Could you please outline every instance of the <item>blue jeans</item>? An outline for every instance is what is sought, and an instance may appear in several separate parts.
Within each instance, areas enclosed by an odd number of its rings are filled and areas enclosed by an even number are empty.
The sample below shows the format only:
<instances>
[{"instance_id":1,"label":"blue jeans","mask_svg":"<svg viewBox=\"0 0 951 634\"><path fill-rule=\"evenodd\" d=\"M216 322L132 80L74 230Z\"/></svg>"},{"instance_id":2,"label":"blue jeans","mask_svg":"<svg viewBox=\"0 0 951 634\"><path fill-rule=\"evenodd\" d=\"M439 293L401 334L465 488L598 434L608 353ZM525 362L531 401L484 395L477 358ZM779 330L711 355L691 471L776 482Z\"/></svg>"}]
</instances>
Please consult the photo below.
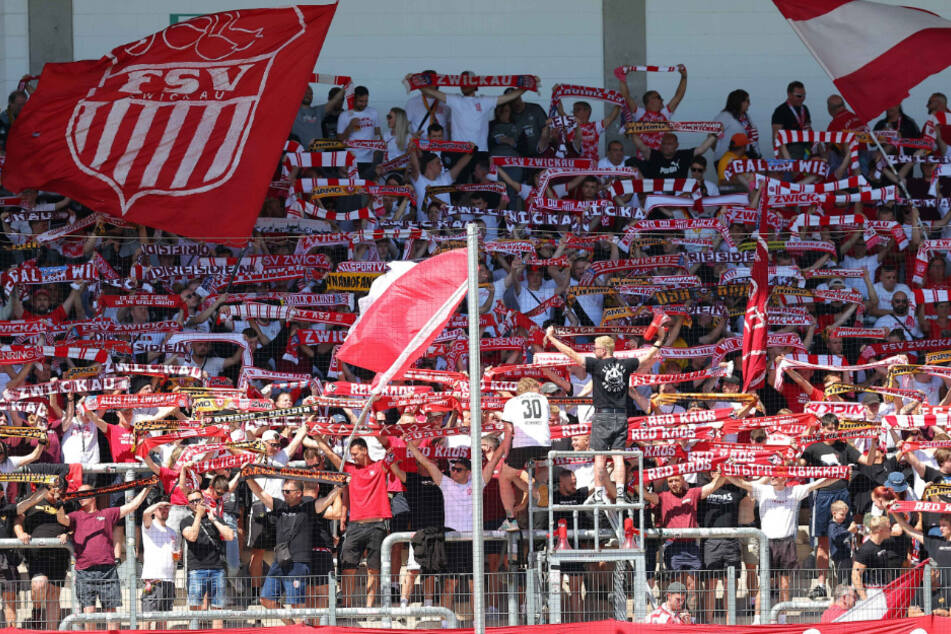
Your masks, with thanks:
<instances>
[{"instance_id":1,"label":"blue jeans","mask_svg":"<svg viewBox=\"0 0 951 634\"><path fill-rule=\"evenodd\" d=\"M236 515L228 513L223 513L223 522L234 531L235 539L226 542L226 562L230 576L235 576L240 566L240 559L239 542L237 537L238 531L238 519Z\"/></svg>"},{"instance_id":2,"label":"blue jeans","mask_svg":"<svg viewBox=\"0 0 951 634\"><path fill-rule=\"evenodd\" d=\"M225 586L225 572L221 569L194 569L188 571L188 607L201 606L204 596L208 593L210 605L215 608L223 609L226 605Z\"/></svg>"},{"instance_id":3,"label":"blue jeans","mask_svg":"<svg viewBox=\"0 0 951 634\"><path fill-rule=\"evenodd\" d=\"M293 605L304 605L306 601L307 578L310 574L310 566L304 563L296 562L284 567L275 562L271 566L267 574L261 593L261 598L276 601L280 601L282 593L286 604Z\"/></svg>"}]
</instances>

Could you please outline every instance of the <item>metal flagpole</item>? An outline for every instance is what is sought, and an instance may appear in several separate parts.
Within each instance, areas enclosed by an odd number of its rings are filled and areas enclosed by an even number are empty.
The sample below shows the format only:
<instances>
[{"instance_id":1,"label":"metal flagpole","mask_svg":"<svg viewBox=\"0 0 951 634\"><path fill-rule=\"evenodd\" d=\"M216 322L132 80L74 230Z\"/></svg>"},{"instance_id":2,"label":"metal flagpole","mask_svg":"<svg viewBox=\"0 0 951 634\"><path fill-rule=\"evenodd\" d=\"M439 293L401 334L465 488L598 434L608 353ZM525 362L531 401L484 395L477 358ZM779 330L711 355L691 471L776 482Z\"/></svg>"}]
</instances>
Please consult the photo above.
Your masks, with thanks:
<instances>
[{"instance_id":1,"label":"metal flagpole","mask_svg":"<svg viewBox=\"0 0 951 634\"><path fill-rule=\"evenodd\" d=\"M467 226L468 270L468 313L470 408L470 419L472 506L472 534L473 588L471 602L473 613L473 627L475 634L485 634L483 514L483 491L481 437L482 428L481 411L481 386L478 269L479 244L478 225L470 222Z\"/></svg>"}]
</instances>

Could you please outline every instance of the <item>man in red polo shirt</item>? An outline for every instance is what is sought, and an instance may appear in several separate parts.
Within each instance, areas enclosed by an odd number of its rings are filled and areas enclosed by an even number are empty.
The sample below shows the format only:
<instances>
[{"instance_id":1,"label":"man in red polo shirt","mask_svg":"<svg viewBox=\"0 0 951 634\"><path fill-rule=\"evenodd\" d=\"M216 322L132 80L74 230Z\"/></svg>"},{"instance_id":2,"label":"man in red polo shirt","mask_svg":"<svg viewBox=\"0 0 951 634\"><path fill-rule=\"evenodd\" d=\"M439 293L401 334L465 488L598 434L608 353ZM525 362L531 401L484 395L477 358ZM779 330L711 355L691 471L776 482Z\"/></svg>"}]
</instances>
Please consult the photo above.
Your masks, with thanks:
<instances>
[{"instance_id":1,"label":"man in red polo shirt","mask_svg":"<svg viewBox=\"0 0 951 634\"><path fill-rule=\"evenodd\" d=\"M356 437L350 444L349 452L353 462L344 464L344 472L350 475L350 480L344 491L343 503L346 519L340 519L340 529L346 531L339 559L343 575L343 593L346 607L352 607L355 594L356 573L361 559L366 552L367 569L366 606L373 607L379 583L382 542L389 532L388 521L392 516L389 497L387 492L389 467L386 460L371 462L366 441ZM338 470L343 460L322 439L318 439L318 446Z\"/></svg>"},{"instance_id":2,"label":"man in red polo shirt","mask_svg":"<svg viewBox=\"0 0 951 634\"><path fill-rule=\"evenodd\" d=\"M74 286L61 306L53 307L50 292L44 288L38 288L32 292L31 310L26 310L20 298L19 288L15 288L11 294L12 319L34 320L49 319L56 323L65 322L72 311L81 312L81 303L80 296L85 284Z\"/></svg>"}]
</instances>

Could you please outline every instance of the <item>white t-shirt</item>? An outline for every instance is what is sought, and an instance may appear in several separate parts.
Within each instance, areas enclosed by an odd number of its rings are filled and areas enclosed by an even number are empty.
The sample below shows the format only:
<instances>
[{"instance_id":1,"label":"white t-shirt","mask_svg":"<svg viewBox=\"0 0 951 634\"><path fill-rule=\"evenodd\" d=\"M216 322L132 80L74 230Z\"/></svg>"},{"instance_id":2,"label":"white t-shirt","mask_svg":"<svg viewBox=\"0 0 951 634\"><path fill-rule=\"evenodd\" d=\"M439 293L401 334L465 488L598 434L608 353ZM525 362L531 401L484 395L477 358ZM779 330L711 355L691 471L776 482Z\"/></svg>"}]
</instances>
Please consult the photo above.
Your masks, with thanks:
<instances>
[{"instance_id":1,"label":"white t-shirt","mask_svg":"<svg viewBox=\"0 0 951 634\"><path fill-rule=\"evenodd\" d=\"M556 283L552 280L544 280L538 290L530 290L526 281L520 282L520 291L517 296L520 312L527 313L538 306L543 302L552 297L557 289ZM550 318L552 312L551 309L529 318L541 327L546 320Z\"/></svg>"},{"instance_id":2,"label":"white t-shirt","mask_svg":"<svg viewBox=\"0 0 951 634\"><path fill-rule=\"evenodd\" d=\"M885 289L881 282L874 284L874 288L879 299L878 305L878 309L883 310L892 310L892 298L894 294L900 291L904 293L909 302L909 310L912 311L914 306L914 295L911 290L907 285L900 283L896 283L893 289L889 291Z\"/></svg>"},{"instance_id":3,"label":"white t-shirt","mask_svg":"<svg viewBox=\"0 0 951 634\"><path fill-rule=\"evenodd\" d=\"M889 331L896 329L903 330L907 329L906 336L910 333L913 337L920 338L924 336L917 324L917 319L914 314L910 313L902 317L891 314L881 316L874 322L874 328L888 328Z\"/></svg>"},{"instance_id":4,"label":"white t-shirt","mask_svg":"<svg viewBox=\"0 0 951 634\"><path fill-rule=\"evenodd\" d=\"M452 124L452 140L475 143L479 151L488 151L487 141L489 121L494 117L494 109L497 103L498 97L464 96L460 94L448 94L446 103L451 112Z\"/></svg>"},{"instance_id":5,"label":"white t-shirt","mask_svg":"<svg viewBox=\"0 0 951 634\"><path fill-rule=\"evenodd\" d=\"M435 99L436 106L433 115L428 118L426 117L428 110L420 92L417 92L410 97L405 106L405 111L410 124L410 128L411 132L415 132L422 125L420 132L422 138L428 138L428 128L432 123L436 122L443 126L447 135L449 130L448 126L449 122L449 109L447 105ZM427 98L430 107L433 107L433 99Z\"/></svg>"},{"instance_id":6,"label":"white t-shirt","mask_svg":"<svg viewBox=\"0 0 951 634\"><path fill-rule=\"evenodd\" d=\"M263 478L259 477L255 479L265 492L269 494L274 498L283 500L282 487L285 480L282 478ZM287 465L289 461L289 457L283 448L277 452L273 458L268 459L266 456L262 455L258 463L270 466L282 467Z\"/></svg>"},{"instance_id":7,"label":"white t-shirt","mask_svg":"<svg viewBox=\"0 0 951 634\"><path fill-rule=\"evenodd\" d=\"M782 490L777 492L773 486L756 483L751 483L753 496L758 502L762 529L768 539L781 539L794 536L797 529L797 518L801 501L807 497L810 491L808 485L798 485L791 487L786 487Z\"/></svg>"},{"instance_id":8,"label":"white t-shirt","mask_svg":"<svg viewBox=\"0 0 951 634\"><path fill-rule=\"evenodd\" d=\"M542 394L535 392L527 392L506 401L502 414L502 420L512 424L514 428L512 447L515 448L536 446L549 447L551 443L549 426L550 414L550 407L547 398Z\"/></svg>"},{"instance_id":9,"label":"white t-shirt","mask_svg":"<svg viewBox=\"0 0 951 634\"><path fill-rule=\"evenodd\" d=\"M142 530L142 543L144 556L141 574L142 579L169 581L174 581L176 565L172 555L177 539L177 531L167 525L161 526L154 520L149 527Z\"/></svg>"},{"instance_id":10,"label":"white t-shirt","mask_svg":"<svg viewBox=\"0 0 951 634\"><path fill-rule=\"evenodd\" d=\"M97 441L98 431L94 421L84 421L79 417L74 417L73 423L63 435L61 441L61 449L65 463L85 464L90 465L99 464L100 460L99 446Z\"/></svg>"},{"instance_id":11,"label":"white t-shirt","mask_svg":"<svg viewBox=\"0 0 951 634\"><path fill-rule=\"evenodd\" d=\"M447 476L443 476L439 485L443 495L445 514L445 526L460 532L467 532L472 530L472 479L463 484L459 484Z\"/></svg>"},{"instance_id":12,"label":"white t-shirt","mask_svg":"<svg viewBox=\"0 0 951 634\"><path fill-rule=\"evenodd\" d=\"M873 255L869 255L860 258L849 256L844 256L841 263L843 268L863 269L868 271L870 279L874 279L875 272L879 265L877 256ZM868 299L869 295L867 286L863 278L844 278L844 282L847 288L853 289L859 291L864 299Z\"/></svg>"},{"instance_id":13,"label":"white t-shirt","mask_svg":"<svg viewBox=\"0 0 951 634\"><path fill-rule=\"evenodd\" d=\"M371 140L375 138L375 129L380 127L378 112L373 108L368 106L361 111L345 110L339 115L337 123L337 135L341 134L347 129L351 120L358 119L360 127L350 135L349 139L356 140ZM358 162L368 163L373 161L373 149L350 149Z\"/></svg>"},{"instance_id":14,"label":"white t-shirt","mask_svg":"<svg viewBox=\"0 0 951 634\"><path fill-rule=\"evenodd\" d=\"M916 375L912 375L912 379L907 386L909 389L922 390L926 395L926 402L931 405L937 405L941 400L940 391L945 382L938 376L928 375L926 382L921 382Z\"/></svg>"},{"instance_id":15,"label":"white t-shirt","mask_svg":"<svg viewBox=\"0 0 951 634\"><path fill-rule=\"evenodd\" d=\"M17 469L25 463L26 463L26 456L8 456L0 465L0 473L6 474L11 473ZM6 492L8 483L3 481L2 485L4 493Z\"/></svg>"},{"instance_id":16,"label":"white t-shirt","mask_svg":"<svg viewBox=\"0 0 951 634\"><path fill-rule=\"evenodd\" d=\"M427 215L427 210L425 201L426 197L426 188L429 186L447 186L453 184L453 179L449 171L443 168L442 172L433 180L428 179L422 173L412 182L416 192L418 206L417 217L419 222L425 222L428 220ZM451 204L450 194L437 194L435 198L448 204Z\"/></svg>"}]
</instances>

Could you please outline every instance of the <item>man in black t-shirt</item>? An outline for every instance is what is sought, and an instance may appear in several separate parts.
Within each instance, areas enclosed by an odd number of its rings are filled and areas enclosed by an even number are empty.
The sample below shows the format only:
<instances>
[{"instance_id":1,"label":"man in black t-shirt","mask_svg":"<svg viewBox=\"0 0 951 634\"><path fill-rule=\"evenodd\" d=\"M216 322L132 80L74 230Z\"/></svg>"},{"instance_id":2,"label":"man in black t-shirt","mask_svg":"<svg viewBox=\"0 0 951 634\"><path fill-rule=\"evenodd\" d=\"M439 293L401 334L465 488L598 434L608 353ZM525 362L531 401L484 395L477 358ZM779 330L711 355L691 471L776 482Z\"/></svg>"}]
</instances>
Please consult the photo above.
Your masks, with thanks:
<instances>
[{"instance_id":1,"label":"man in black t-shirt","mask_svg":"<svg viewBox=\"0 0 951 634\"><path fill-rule=\"evenodd\" d=\"M189 511L182 520L182 536L187 549L188 575L188 604L190 610L197 610L202 608L205 595L208 595L210 605L212 609L224 609L226 603L225 580L225 542L235 539L234 531L220 520L205 504L202 492L195 489L189 493L187 499ZM215 619L212 624L215 629L223 629L223 620Z\"/></svg>"},{"instance_id":2,"label":"man in black t-shirt","mask_svg":"<svg viewBox=\"0 0 951 634\"><path fill-rule=\"evenodd\" d=\"M732 566L739 571L741 567L741 552L739 539L704 539L702 543L703 566L711 573L704 577L704 610L706 614L702 622L712 623L716 604L716 587L718 582L726 573L727 568ZM739 526L739 504L748 493L730 482L700 500L698 511L698 518L701 527L712 528L735 527ZM701 480L698 485L705 484Z\"/></svg>"},{"instance_id":3,"label":"man in black t-shirt","mask_svg":"<svg viewBox=\"0 0 951 634\"><path fill-rule=\"evenodd\" d=\"M945 605L951 605L951 563L951 515L945 514L940 515L938 522L941 533L941 538L926 535L909 524L902 513L894 513L889 507L888 512L893 515L897 523L903 530L906 535L923 544L938 570L940 575L938 592L943 596Z\"/></svg>"},{"instance_id":4,"label":"man in black t-shirt","mask_svg":"<svg viewBox=\"0 0 951 634\"><path fill-rule=\"evenodd\" d=\"M568 577L568 601L565 607L570 614L580 617L585 611L582 594L582 583L586 569L586 564L579 562L570 562L566 561L561 563L560 571ZM566 469L559 471L558 480L558 487L553 494L554 505L583 505L589 494L587 487L578 488L575 473ZM575 529L574 511L558 511L553 514L556 526L560 520L565 519L569 531ZM592 526L591 514L587 512L578 512L577 529L586 529ZM589 594L594 596L594 589L597 585L598 573L596 569L586 585ZM569 538L569 543L574 544L573 540Z\"/></svg>"},{"instance_id":5,"label":"man in black t-shirt","mask_svg":"<svg viewBox=\"0 0 951 634\"><path fill-rule=\"evenodd\" d=\"M328 570L311 571L314 546L327 548L329 544L313 544L314 525L326 509L330 507L342 488L336 487L325 496L317 500L303 495L303 483L296 480L285 480L282 487L283 500L270 496L252 477L246 480L250 489L276 518L276 542L274 552L274 560L266 576L261 593L261 602L268 610L281 608L282 588L285 601L291 607L305 607L307 592L307 578L313 575L318 576L317 596L325 596ZM285 619L285 624L302 624L304 619L290 620Z\"/></svg>"},{"instance_id":6,"label":"man in black t-shirt","mask_svg":"<svg viewBox=\"0 0 951 634\"><path fill-rule=\"evenodd\" d=\"M810 535L816 544L816 567L818 571L818 582L808 596L814 600L826 597L825 583L829 562L829 544L828 529L831 518L831 506L837 499L851 505L848 479L841 479L824 488L813 491L813 511L810 522ZM871 465L876 459L877 443L872 443L868 454L864 455L851 445L844 441L830 440L811 444L804 451L799 461L800 465L818 467L858 465ZM839 421L835 414L826 414L820 420L823 434L833 434L838 431Z\"/></svg>"},{"instance_id":7,"label":"man in black t-shirt","mask_svg":"<svg viewBox=\"0 0 951 634\"><path fill-rule=\"evenodd\" d=\"M700 146L681 150L677 136L672 133L665 133L662 137L660 149L656 150L652 149L645 144L637 134L631 135L631 139L640 152L647 159L641 160L632 158L625 162L625 165L639 168L645 178L687 178L690 166L696 156L704 154L717 140L717 134L709 134Z\"/></svg>"},{"instance_id":8,"label":"man in black t-shirt","mask_svg":"<svg viewBox=\"0 0 951 634\"><path fill-rule=\"evenodd\" d=\"M594 357L584 357L554 337L554 327L548 327L545 338L560 352L568 356L575 364L583 366L593 378L593 405L595 410L590 440L591 449L599 451L622 450L626 447L628 434L627 405L630 376L641 367L648 368L663 344L667 330L662 325L657 332L657 339L646 352L640 352L635 356L621 359L614 357L615 340L608 336L596 337L594 344ZM593 503L608 503L606 485L608 480L605 455L596 455L594 475L595 490L592 499ZM614 455L612 478L615 484L616 498L623 501L625 497L625 466L623 455Z\"/></svg>"},{"instance_id":9,"label":"man in black t-shirt","mask_svg":"<svg viewBox=\"0 0 951 634\"><path fill-rule=\"evenodd\" d=\"M12 549L0 550L0 589L3 599L3 609L6 622L10 627L16 626L17 598L21 580L18 566L21 561L19 551ZM0 538L8 539L13 537L14 524L20 516L40 503L46 500L50 492L47 488L41 487L30 496L22 500L18 504L8 503L2 491L0 491ZM32 624L37 629L54 629L58 627L58 609L55 622L39 623ZM62 551L68 555L69 551Z\"/></svg>"},{"instance_id":10,"label":"man in black t-shirt","mask_svg":"<svg viewBox=\"0 0 951 634\"><path fill-rule=\"evenodd\" d=\"M787 85L787 100L775 108L771 118L772 130L772 137L774 141L779 130L811 130L811 115L808 108L804 103L806 92L803 84L799 81L793 81ZM797 159L804 159L808 158L806 153L809 147L808 143L791 143L786 145L790 158Z\"/></svg>"},{"instance_id":11,"label":"man in black t-shirt","mask_svg":"<svg viewBox=\"0 0 951 634\"><path fill-rule=\"evenodd\" d=\"M890 522L887 516L876 516L866 520L869 532L868 538L854 554L852 569L852 584L862 601L867 598L867 588L882 588L897 577L907 552L907 542L903 539L892 538Z\"/></svg>"}]
</instances>

